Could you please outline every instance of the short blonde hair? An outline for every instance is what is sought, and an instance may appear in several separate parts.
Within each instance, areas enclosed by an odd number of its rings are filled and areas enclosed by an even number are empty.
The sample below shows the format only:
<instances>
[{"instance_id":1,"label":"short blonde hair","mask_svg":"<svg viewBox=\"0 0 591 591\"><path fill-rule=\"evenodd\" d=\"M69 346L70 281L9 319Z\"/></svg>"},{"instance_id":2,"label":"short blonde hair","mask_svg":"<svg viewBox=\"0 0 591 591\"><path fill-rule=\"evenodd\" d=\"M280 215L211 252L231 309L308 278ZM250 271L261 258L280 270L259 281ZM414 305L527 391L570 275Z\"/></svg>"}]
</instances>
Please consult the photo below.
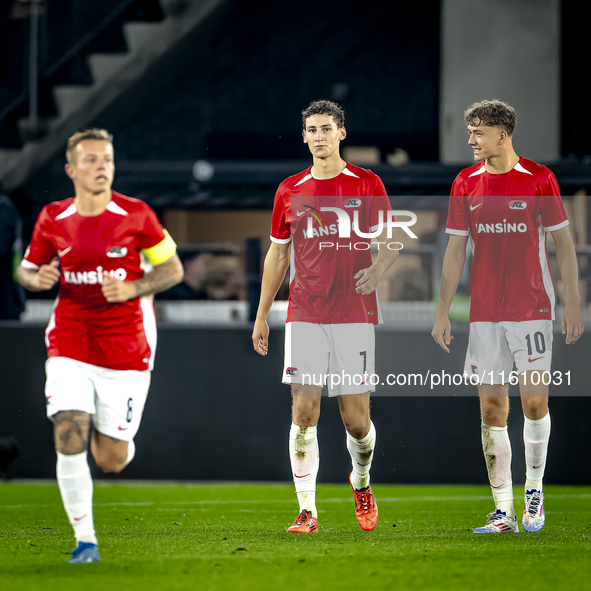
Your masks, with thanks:
<instances>
[{"instance_id":1,"label":"short blonde hair","mask_svg":"<svg viewBox=\"0 0 591 591\"><path fill-rule=\"evenodd\" d=\"M95 140L106 141L112 144L113 136L107 130L98 128L90 128L86 130L74 133L68 140L66 154L66 158L69 164L76 164L76 155L75 150L77 145L81 142L87 140Z\"/></svg>"}]
</instances>

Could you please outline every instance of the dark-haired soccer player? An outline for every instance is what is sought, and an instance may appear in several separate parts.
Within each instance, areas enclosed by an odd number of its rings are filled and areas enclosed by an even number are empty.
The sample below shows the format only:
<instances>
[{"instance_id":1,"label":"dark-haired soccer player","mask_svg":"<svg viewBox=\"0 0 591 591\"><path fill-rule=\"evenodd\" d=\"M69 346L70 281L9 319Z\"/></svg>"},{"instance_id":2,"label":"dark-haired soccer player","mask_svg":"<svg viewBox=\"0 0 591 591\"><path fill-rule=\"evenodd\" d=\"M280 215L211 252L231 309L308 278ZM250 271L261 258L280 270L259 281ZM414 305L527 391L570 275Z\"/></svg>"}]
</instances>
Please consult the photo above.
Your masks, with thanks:
<instances>
[{"instance_id":1,"label":"dark-haired soccer player","mask_svg":"<svg viewBox=\"0 0 591 591\"><path fill-rule=\"evenodd\" d=\"M524 423L526 470L525 498L522 525L527 532L540 532L545 522L542 487L550 429L548 390L551 362L555 300L546 247L546 232L552 233L565 290L566 304L562 320L562 330L568 344L575 343L584 331L580 309L577 263L566 215L555 177L549 169L517 155L511 142L517 116L513 108L498 100L487 101L473 104L464 114L476 164L462 171L455 180L451 192L447 230L450 236L443 264L440 298L432 334L436 342L447 352L452 337L448 313L465 263L466 243L470 238L473 254L470 283L471 302L469 343L465 365L465 373L478 375L482 425L482 443L496 511L490 514L484 527L474 529L476 533L519 532L514 510L511 468L511 448L507 432L509 375L515 363L519 377Z\"/></svg>"},{"instance_id":2,"label":"dark-haired soccer player","mask_svg":"<svg viewBox=\"0 0 591 591\"><path fill-rule=\"evenodd\" d=\"M106 472L119 472L134 458L135 450L133 440L138 430L149 387L156 346L156 327L152 294L165 290L181 281L183 273L174 241L161 226L155 214L145 203L113 192L114 160L112 137L107 131L95 128L72 135L68 140L66 172L74 183L75 197L44 206L36 223L31 243L19 268L19 281L31 291L47 290L60 280L59 295L46 331L48 353L46 389L47 416L53 421L57 456L57 480L66 512L78 541L70 563L99 561L92 511L93 486L87 459L91 416L94 424L91 450L98 466Z\"/></svg>"},{"instance_id":3,"label":"dark-haired soccer player","mask_svg":"<svg viewBox=\"0 0 591 591\"><path fill-rule=\"evenodd\" d=\"M303 113L303 141L307 143L313 158L311 167L281 183L276 194L272 218L271 245L265 260L261 298L252 337L255 351L261 355L267 355L269 330L266 318L291 260L290 304L286 328L283 382L291 385L293 400L292 424L289 437L289 447L292 470L301 512L287 532L309 533L318 531L315 491L319 459L316 429L320 412L320 398L323 385L328 386L330 396L338 396L339 408L347 433L347 445L352 461L350 481L354 494L358 522L364 531L374 530L379 513L369 482L369 472L375 447L376 431L369 414L370 392L375 390L368 382L368 376L374 375L375 325L379 322L380 313L375 289L381 276L395 261L399 254L383 244L373 265L370 252L370 238L360 236L353 230L357 227L363 233L375 232L391 207L381 180L371 172L347 163L340 158L339 143L345 139L344 112L337 104L324 100L312 102ZM342 379L327 379L327 373Z\"/></svg>"}]
</instances>

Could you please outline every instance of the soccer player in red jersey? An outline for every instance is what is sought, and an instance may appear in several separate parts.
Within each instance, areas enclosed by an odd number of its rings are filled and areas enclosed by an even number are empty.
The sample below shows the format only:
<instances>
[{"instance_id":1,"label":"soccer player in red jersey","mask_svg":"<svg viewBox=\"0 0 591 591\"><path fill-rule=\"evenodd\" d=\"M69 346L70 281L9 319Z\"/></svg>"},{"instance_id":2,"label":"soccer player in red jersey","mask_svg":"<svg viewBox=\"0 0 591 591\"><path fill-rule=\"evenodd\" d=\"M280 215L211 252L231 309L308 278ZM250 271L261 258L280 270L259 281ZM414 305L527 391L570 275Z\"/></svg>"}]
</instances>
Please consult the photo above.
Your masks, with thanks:
<instances>
[{"instance_id":1,"label":"soccer player in red jersey","mask_svg":"<svg viewBox=\"0 0 591 591\"><path fill-rule=\"evenodd\" d=\"M114 160L112 137L107 131L94 128L74 135L68 140L66 172L74 183L75 197L46 205L38 217L30 244L18 272L20 283L30 291L48 290L60 280L59 293L46 332L46 343L48 350L46 392L47 416L53 421L57 456L57 480L66 512L73 527L77 543L70 562L93 562L99 560L92 511L93 486L87 459L91 416L94 427L90 448L97 464L106 472L119 472L134 458L135 450L133 440L138 430L149 387L156 346L156 327L152 294L168 289L182 280L183 272L174 241L161 226L155 214L145 203L113 192Z\"/></svg>"},{"instance_id":2,"label":"soccer player in red jersey","mask_svg":"<svg viewBox=\"0 0 591 591\"><path fill-rule=\"evenodd\" d=\"M291 465L301 512L287 532L306 533L318 531L315 493L319 456L316 430L320 412L321 389L328 386L330 396L337 396L353 466L350 481L354 495L358 522L365 531L374 530L379 513L370 486L369 473L375 446L376 432L369 413L370 393L375 390L366 377L374 374L375 358L374 325L380 321L380 311L375 290L382 275L396 260L399 252L390 249L391 243L382 242L376 261L372 264L369 239L358 234L380 231L380 220L385 220L391 206L383 184L376 174L345 162L340 158L339 143L345 139L344 112L337 104L323 100L313 102L303 113L303 139L312 153L313 165L281 183L276 194L272 218L271 245L265 260L260 301L252 338L255 351L263 356L267 354L269 330L266 318L291 260L290 301L286 327L283 383L291 385L293 405L289 445Z\"/></svg>"},{"instance_id":3,"label":"soccer player in red jersey","mask_svg":"<svg viewBox=\"0 0 591 591\"><path fill-rule=\"evenodd\" d=\"M574 344L583 332L578 286L577 260L557 182L550 169L517 155L511 142L516 120L514 109L497 99L473 104L464 115L476 164L462 171L455 180L451 192L447 230L450 236L443 264L440 297L432 337L447 353L452 337L448 313L460 279L466 258L466 244L469 239L473 254L470 282L470 335L465 367L466 375L477 376L481 410L483 448L496 511L490 514L484 527L474 529L476 533L519 532L514 510L511 469L511 448L507 432L509 375L515 362L519 379L524 425L526 469L525 499L522 525L526 531L537 532L544 526L543 480L550 429L548 393L551 363L555 298L546 249L546 233L551 232L564 285L566 302L561 328L568 344Z\"/></svg>"}]
</instances>

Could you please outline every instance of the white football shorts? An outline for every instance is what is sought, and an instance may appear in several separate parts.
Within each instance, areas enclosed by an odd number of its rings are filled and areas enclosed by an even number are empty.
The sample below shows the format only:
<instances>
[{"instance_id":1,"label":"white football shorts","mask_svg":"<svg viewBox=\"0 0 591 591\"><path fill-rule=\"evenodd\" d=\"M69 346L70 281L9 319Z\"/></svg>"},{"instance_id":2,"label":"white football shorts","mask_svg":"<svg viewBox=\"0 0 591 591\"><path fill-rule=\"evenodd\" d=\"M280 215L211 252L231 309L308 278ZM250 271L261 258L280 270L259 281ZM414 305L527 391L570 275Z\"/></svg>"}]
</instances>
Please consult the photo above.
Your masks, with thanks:
<instances>
[{"instance_id":1,"label":"white football shorts","mask_svg":"<svg viewBox=\"0 0 591 591\"><path fill-rule=\"evenodd\" d=\"M48 359L45 365L46 371L46 383L45 390L48 418L61 411L76 410L93 415L93 423L95 428L104 435L125 441L132 441L139 428L151 379L151 372L147 370L114 370L96 366L64 357L53 357Z\"/></svg>"},{"instance_id":2,"label":"white football shorts","mask_svg":"<svg viewBox=\"0 0 591 591\"><path fill-rule=\"evenodd\" d=\"M469 342L465 362L465 371L469 376L477 374L481 384L495 384L509 383L509 377L515 363L518 375L528 371L550 371L551 366L553 335L553 324L551 320L534 320L518 322L470 322Z\"/></svg>"},{"instance_id":3,"label":"white football shorts","mask_svg":"<svg viewBox=\"0 0 591 591\"><path fill-rule=\"evenodd\" d=\"M367 323L321 324L302 322L288 322L285 331L285 355L282 381L286 384L298 384L323 386L327 384L329 396L352 395L364 394L375 391L375 387L369 381L375 373L375 336L374 325Z\"/></svg>"}]
</instances>

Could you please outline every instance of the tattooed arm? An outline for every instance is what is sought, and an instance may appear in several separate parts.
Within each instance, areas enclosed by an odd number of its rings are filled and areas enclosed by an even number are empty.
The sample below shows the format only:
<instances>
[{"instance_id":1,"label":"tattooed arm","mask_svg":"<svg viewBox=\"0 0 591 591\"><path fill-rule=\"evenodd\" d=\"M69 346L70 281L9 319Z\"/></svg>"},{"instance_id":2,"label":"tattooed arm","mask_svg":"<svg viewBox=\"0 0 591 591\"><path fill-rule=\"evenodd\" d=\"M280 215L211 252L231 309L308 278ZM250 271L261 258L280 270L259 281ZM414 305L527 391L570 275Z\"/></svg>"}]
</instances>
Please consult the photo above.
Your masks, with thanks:
<instances>
[{"instance_id":1,"label":"tattooed arm","mask_svg":"<svg viewBox=\"0 0 591 591\"><path fill-rule=\"evenodd\" d=\"M153 271L145 274L143 278L131 282L127 281L121 281L109 275L104 275L102 287L103 294L108 302L113 303L124 302L135 297L139 297L164 291L181 282L183 278L183 267L177 254L175 254L164 262L154 267Z\"/></svg>"}]
</instances>

